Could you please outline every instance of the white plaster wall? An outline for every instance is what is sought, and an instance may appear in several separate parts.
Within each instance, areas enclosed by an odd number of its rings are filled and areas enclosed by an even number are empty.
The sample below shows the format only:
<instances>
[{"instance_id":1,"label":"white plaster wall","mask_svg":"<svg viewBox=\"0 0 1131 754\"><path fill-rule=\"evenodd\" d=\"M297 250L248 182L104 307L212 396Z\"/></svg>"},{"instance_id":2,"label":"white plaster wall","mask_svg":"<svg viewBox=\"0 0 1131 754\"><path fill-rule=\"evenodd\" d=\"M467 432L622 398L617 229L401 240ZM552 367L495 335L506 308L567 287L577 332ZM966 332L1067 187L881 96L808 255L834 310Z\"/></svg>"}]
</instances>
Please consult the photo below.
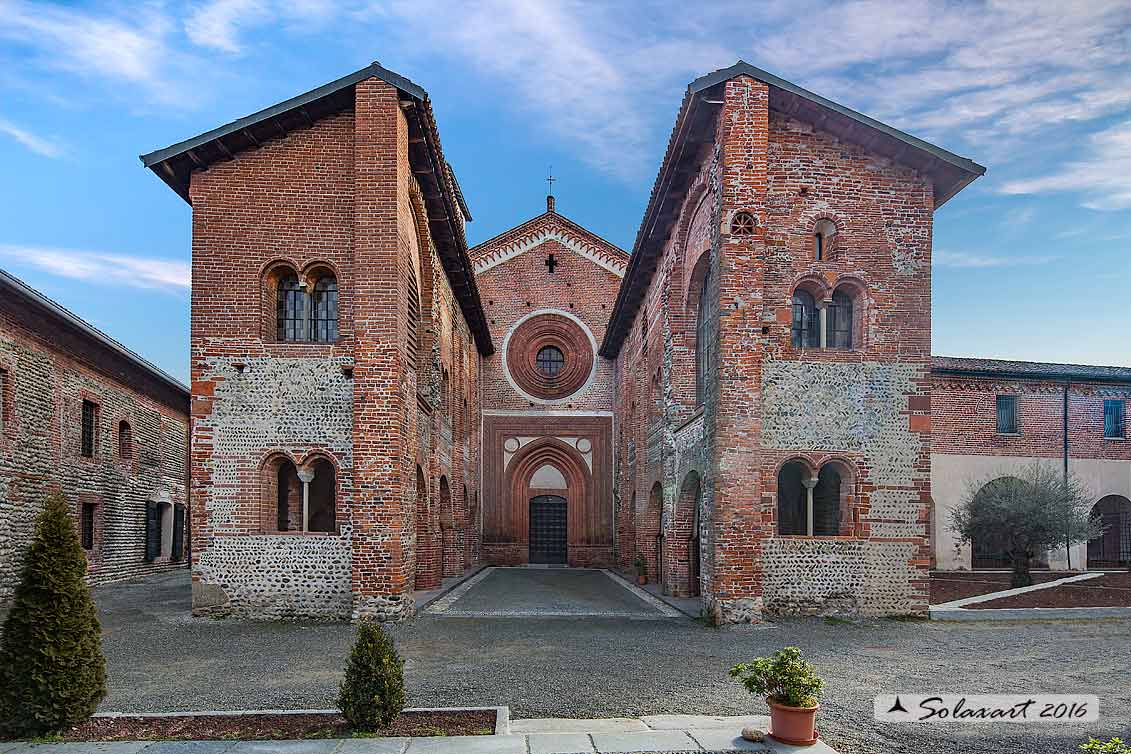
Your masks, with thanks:
<instances>
[{"instance_id":1,"label":"white plaster wall","mask_svg":"<svg viewBox=\"0 0 1131 754\"><path fill-rule=\"evenodd\" d=\"M934 550L937 568L947 570L971 568L971 554L969 544L957 548L955 535L950 528L951 513L964 495L971 481L979 482L1016 472L1034 462L1049 464L1058 469L1062 468L1062 458L1011 457L975 455L932 454L932 477ZM1093 459L1071 459L1070 470L1092 490L1094 502L1109 494L1119 494L1131 498L1131 462ZM1068 561L1063 547L1049 554L1049 566L1055 570L1068 568ZM1072 547L1071 566L1076 570L1086 563L1086 543Z\"/></svg>"}]
</instances>

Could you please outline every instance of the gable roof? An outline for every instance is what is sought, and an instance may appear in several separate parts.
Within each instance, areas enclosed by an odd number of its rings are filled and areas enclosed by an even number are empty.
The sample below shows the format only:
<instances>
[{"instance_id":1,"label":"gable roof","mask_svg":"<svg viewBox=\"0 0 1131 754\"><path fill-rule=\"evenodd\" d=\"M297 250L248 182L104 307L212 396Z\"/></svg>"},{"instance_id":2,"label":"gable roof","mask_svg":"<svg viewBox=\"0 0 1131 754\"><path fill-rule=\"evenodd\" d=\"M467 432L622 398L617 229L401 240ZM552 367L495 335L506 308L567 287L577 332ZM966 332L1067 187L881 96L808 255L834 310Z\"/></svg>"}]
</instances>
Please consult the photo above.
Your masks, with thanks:
<instances>
[{"instance_id":1,"label":"gable roof","mask_svg":"<svg viewBox=\"0 0 1131 754\"><path fill-rule=\"evenodd\" d=\"M931 361L932 373L936 375L1056 380L1077 380L1093 382L1108 382L1131 383L1131 367L1087 365L959 357L934 356Z\"/></svg>"},{"instance_id":2,"label":"gable roof","mask_svg":"<svg viewBox=\"0 0 1131 754\"><path fill-rule=\"evenodd\" d=\"M0 305L11 310L29 330L36 332L45 340L75 356L83 356L111 378L182 412L188 415L190 394L189 388L182 382L13 275L0 268ZM57 341L51 334L40 332L44 320L54 323L69 334L71 346ZM80 348L90 350L85 354L79 352Z\"/></svg>"},{"instance_id":3,"label":"gable roof","mask_svg":"<svg viewBox=\"0 0 1131 754\"><path fill-rule=\"evenodd\" d=\"M430 231L449 281L481 354L490 355L494 350L469 258L463 220L472 219L450 165L444 157L434 116L427 91L411 81L375 62L346 76L227 124L165 148L140 156L141 161L187 202L191 203L189 188L192 173L221 161L232 160L238 152L259 147L262 143L285 136L292 131L312 126L317 120L354 108L356 84L371 78L382 80L399 90L402 107L409 125L409 160L424 197Z\"/></svg>"},{"instance_id":4,"label":"gable roof","mask_svg":"<svg viewBox=\"0 0 1131 754\"><path fill-rule=\"evenodd\" d=\"M859 144L872 152L917 170L933 182L936 209L986 171L983 166L836 103L740 60L735 65L698 78L688 86L634 244L631 261L616 300L600 353L607 358L616 358L657 265L660 252L678 216L682 197L694 173L687 166L696 159L699 145L713 131L719 112L717 97L726 81L745 75L769 85L769 109L810 123L844 141Z\"/></svg>"},{"instance_id":5,"label":"gable roof","mask_svg":"<svg viewBox=\"0 0 1131 754\"><path fill-rule=\"evenodd\" d=\"M481 274L506 261L529 251L548 240L554 240L600 267L623 279L629 259L628 253L580 225L553 210L549 210L472 248L470 254L476 274Z\"/></svg>"}]
</instances>

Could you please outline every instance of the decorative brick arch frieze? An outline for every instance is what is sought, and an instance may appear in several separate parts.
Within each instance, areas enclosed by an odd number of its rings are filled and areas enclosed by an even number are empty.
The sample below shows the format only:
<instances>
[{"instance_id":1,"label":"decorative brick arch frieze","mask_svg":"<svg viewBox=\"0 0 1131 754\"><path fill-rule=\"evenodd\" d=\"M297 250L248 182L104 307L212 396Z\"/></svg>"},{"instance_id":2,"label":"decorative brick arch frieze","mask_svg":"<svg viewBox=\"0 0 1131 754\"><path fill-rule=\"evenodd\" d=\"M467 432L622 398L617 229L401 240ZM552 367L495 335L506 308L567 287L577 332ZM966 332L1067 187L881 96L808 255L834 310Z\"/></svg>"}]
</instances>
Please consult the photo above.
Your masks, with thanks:
<instances>
[{"instance_id":1,"label":"decorative brick arch frieze","mask_svg":"<svg viewBox=\"0 0 1131 754\"><path fill-rule=\"evenodd\" d=\"M591 383L596 373L596 341L591 331L580 319L568 312L554 309L544 309L530 313L516 322L506 336L503 346L503 363L505 375L512 386L527 399L539 403L551 403L571 398ZM537 367L536 360L540 349L550 346L559 349L566 360L560 372L553 376L547 376Z\"/></svg>"},{"instance_id":2,"label":"decorative brick arch frieze","mask_svg":"<svg viewBox=\"0 0 1131 754\"><path fill-rule=\"evenodd\" d=\"M535 248L548 241L554 241L619 277L623 277L627 266L627 255L620 251L614 252L595 243L566 225L551 218L548 223L532 227L526 232L493 249L491 241L479 249L492 249L489 253L479 255L477 250L473 250L475 273L480 275L500 264Z\"/></svg>"}]
</instances>

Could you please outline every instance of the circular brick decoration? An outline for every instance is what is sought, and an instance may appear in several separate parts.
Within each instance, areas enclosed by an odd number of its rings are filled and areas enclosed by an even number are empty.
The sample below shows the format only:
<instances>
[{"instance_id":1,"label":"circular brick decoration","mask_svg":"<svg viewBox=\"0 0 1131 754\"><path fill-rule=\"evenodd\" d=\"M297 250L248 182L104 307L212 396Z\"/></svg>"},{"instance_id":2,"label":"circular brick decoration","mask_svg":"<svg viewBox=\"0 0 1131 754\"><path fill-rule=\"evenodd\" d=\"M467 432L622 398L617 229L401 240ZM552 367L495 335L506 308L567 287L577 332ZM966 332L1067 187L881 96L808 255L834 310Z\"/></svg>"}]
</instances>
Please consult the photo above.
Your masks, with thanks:
<instances>
[{"instance_id":1,"label":"circular brick decoration","mask_svg":"<svg viewBox=\"0 0 1131 754\"><path fill-rule=\"evenodd\" d=\"M533 397L545 400L555 400L567 397L578 391L587 381L592 369L594 356L589 337L578 324L567 318L556 314L539 314L523 322L508 340L506 358L508 370L519 388ZM547 368L547 356L553 356L553 368ZM562 362L557 364L555 349L561 354Z\"/></svg>"}]
</instances>

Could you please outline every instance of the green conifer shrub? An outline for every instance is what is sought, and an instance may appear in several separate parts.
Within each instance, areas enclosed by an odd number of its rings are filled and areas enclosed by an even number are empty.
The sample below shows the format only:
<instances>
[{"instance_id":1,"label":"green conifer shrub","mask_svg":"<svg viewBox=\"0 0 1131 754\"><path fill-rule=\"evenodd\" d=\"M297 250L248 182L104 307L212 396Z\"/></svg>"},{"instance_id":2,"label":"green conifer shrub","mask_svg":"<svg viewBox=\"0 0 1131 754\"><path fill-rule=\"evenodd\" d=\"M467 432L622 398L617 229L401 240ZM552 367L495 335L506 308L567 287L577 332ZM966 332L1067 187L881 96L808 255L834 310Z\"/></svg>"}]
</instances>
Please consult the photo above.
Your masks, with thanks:
<instances>
[{"instance_id":1,"label":"green conifer shrub","mask_svg":"<svg viewBox=\"0 0 1131 754\"><path fill-rule=\"evenodd\" d=\"M14 593L12 606L0 636L0 737L39 737L74 725L90 716L106 693L105 661L101 648L101 628L88 584L84 581L88 565L63 494L51 494L42 513L38 516L34 536L26 557L21 579Z\"/></svg>"},{"instance_id":2,"label":"green conifer shrub","mask_svg":"<svg viewBox=\"0 0 1131 754\"><path fill-rule=\"evenodd\" d=\"M361 621L358 626L357 638L352 648L344 679L340 688L338 705L344 716L356 731L372 731L387 727L404 710L405 694L403 676L403 661L399 656L392 641L377 622Z\"/></svg>"}]
</instances>

